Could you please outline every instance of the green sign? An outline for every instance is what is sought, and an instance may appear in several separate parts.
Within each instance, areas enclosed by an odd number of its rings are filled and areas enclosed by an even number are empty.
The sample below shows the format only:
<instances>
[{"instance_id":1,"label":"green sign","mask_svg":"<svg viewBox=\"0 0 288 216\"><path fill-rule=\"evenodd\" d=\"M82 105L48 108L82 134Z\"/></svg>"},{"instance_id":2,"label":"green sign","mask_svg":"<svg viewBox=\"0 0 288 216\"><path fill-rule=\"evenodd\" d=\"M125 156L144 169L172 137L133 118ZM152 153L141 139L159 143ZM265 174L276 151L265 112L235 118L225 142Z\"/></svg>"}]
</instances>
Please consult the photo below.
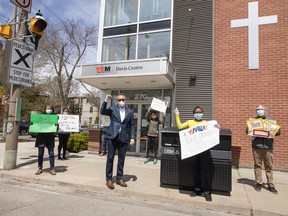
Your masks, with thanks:
<instances>
[{"instance_id":1,"label":"green sign","mask_svg":"<svg viewBox=\"0 0 288 216\"><path fill-rule=\"evenodd\" d=\"M20 121L21 116L22 102L22 98L17 98L16 101L15 117L15 121Z\"/></svg>"},{"instance_id":2,"label":"green sign","mask_svg":"<svg viewBox=\"0 0 288 216\"><path fill-rule=\"evenodd\" d=\"M52 133L57 132L58 116L59 115L47 114L31 114L30 122L32 123L29 128L29 132L38 133Z\"/></svg>"}]
</instances>

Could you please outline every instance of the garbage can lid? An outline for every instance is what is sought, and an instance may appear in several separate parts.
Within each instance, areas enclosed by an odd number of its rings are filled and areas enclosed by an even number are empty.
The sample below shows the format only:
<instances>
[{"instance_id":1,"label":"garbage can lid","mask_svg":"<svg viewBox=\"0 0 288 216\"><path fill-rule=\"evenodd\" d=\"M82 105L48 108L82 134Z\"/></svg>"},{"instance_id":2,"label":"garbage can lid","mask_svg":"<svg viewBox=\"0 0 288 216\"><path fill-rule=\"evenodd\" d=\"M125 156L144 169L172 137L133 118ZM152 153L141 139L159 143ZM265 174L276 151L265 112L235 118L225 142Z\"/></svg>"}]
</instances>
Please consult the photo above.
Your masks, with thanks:
<instances>
[{"instance_id":1,"label":"garbage can lid","mask_svg":"<svg viewBox=\"0 0 288 216\"><path fill-rule=\"evenodd\" d=\"M221 128L220 133L220 135L232 136L232 130L227 128Z\"/></svg>"},{"instance_id":2,"label":"garbage can lid","mask_svg":"<svg viewBox=\"0 0 288 216\"><path fill-rule=\"evenodd\" d=\"M180 130L175 126L173 127L167 127L162 129L161 132L162 133L178 133Z\"/></svg>"}]
</instances>

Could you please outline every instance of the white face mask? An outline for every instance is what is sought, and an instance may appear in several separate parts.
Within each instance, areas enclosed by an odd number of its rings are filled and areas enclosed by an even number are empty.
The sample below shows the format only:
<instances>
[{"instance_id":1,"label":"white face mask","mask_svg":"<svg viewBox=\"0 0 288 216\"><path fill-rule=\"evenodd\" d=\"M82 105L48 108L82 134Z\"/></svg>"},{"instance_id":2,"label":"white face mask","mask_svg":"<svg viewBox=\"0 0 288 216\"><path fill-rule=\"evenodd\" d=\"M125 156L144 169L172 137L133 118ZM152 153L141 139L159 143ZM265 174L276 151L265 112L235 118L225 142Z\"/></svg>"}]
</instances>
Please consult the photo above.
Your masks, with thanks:
<instances>
[{"instance_id":1,"label":"white face mask","mask_svg":"<svg viewBox=\"0 0 288 216\"><path fill-rule=\"evenodd\" d=\"M119 101L119 105L120 107L124 107L125 106L125 102L123 101Z\"/></svg>"},{"instance_id":2,"label":"white face mask","mask_svg":"<svg viewBox=\"0 0 288 216\"><path fill-rule=\"evenodd\" d=\"M63 112L63 115L68 115L68 112Z\"/></svg>"},{"instance_id":3,"label":"white face mask","mask_svg":"<svg viewBox=\"0 0 288 216\"><path fill-rule=\"evenodd\" d=\"M48 109L46 109L46 113L49 114L53 113L52 112L52 110Z\"/></svg>"},{"instance_id":4,"label":"white face mask","mask_svg":"<svg viewBox=\"0 0 288 216\"><path fill-rule=\"evenodd\" d=\"M257 116L262 117L265 115L265 111L260 109L258 110L256 110Z\"/></svg>"}]
</instances>

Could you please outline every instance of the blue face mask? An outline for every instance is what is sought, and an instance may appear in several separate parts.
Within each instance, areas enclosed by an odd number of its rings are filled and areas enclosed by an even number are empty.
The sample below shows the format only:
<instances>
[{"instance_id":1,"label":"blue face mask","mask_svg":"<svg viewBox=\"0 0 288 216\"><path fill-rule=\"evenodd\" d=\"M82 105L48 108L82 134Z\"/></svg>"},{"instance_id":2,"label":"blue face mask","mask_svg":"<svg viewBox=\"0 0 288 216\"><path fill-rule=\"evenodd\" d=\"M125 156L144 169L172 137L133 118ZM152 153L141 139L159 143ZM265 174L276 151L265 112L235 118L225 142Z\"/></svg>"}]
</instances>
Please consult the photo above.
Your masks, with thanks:
<instances>
[{"instance_id":1,"label":"blue face mask","mask_svg":"<svg viewBox=\"0 0 288 216\"><path fill-rule=\"evenodd\" d=\"M195 114L194 115L194 119L199 120L201 120L203 117L203 113L197 113Z\"/></svg>"}]
</instances>

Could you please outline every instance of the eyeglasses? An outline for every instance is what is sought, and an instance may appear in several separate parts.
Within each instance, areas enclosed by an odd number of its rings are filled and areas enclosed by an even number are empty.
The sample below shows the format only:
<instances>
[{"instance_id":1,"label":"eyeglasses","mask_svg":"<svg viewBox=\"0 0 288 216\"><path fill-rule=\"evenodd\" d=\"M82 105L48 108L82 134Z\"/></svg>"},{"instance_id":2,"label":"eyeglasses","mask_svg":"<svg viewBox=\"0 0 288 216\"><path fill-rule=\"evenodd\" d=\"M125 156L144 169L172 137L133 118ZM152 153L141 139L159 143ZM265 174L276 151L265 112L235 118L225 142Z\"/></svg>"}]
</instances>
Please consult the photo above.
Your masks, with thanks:
<instances>
[{"instance_id":1,"label":"eyeglasses","mask_svg":"<svg viewBox=\"0 0 288 216\"><path fill-rule=\"evenodd\" d=\"M121 101L125 101L127 99L116 99L120 102Z\"/></svg>"}]
</instances>

